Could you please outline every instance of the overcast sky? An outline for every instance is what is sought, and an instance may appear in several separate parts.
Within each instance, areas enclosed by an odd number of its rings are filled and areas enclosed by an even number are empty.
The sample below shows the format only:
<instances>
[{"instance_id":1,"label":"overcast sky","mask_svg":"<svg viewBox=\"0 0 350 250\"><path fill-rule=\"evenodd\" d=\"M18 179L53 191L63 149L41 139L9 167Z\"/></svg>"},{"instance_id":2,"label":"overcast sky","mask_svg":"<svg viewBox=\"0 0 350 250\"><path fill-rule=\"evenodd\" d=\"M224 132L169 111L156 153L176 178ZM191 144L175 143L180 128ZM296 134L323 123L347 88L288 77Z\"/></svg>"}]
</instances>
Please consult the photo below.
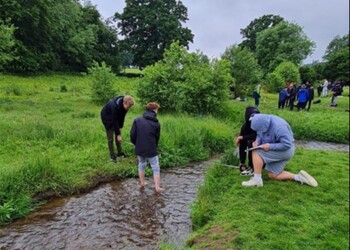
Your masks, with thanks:
<instances>
[{"instance_id":1,"label":"overcast sky","mask_svg":"<svg viewBox=\"0 0 350 250\"><path fill-rule=\"evenodd\" d=\"M309 63L315 60L321 61L327 47L331 40L338 35L342 36L349 33L349 0L182 0L183 4L187 7L189 20L183 25L188 27L194 35L193 44L190 44L190 51L194 51L199 50L210 57L220 57L224 50L231 45L240 43L242 40L240 29L246 28L253 20L269 14L278 15L290 22L294 22L298 24L309 38L316 43L316 47L312 55L305 60L305 63ZM122 13L125 6L125 0L91 0L91 3L96 6L102 17L107 18L112 16L116 12Z\"/></svg>"}]
</instances>

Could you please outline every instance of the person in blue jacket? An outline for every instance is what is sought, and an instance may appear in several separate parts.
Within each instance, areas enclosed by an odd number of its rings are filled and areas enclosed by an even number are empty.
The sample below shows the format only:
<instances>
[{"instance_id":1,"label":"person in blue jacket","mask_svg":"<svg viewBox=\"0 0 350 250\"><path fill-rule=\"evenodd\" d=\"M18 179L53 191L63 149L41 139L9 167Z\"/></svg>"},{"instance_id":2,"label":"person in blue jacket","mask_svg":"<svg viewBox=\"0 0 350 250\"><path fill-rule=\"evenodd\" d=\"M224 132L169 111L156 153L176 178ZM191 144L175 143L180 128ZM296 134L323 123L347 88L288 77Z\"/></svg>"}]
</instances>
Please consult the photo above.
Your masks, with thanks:
<instances>
[{"instance_id":1,"label":"person in blue jacket","mask_svg":"<svg viewBox=\"0 0 350 250\"><path fill-rule=\"evenodd\" d=\"M289 96L288 92L288 88L286 87L282 89L279 93L278 105L278 109L284 109L286 101L287 100Z\"/></svg>"},{"instance_id":2,"label":"person in blue jacket","mask_svg":"<svg viewBox=\"0 0 350 250\"><path fill-rule=\"evenodd\" d=\"M298 112L300 109L305 110L306 105L309 97L309 93L307 89L305 84L302 84L300 89L298 90L297 95L298 105L297 103Z\"/></svg>"},{"instance_id":3,"label":"person in blue jacket","mask_svg":"<svg viewBox=\"0 0 350 250\"><path fill-rule=\"evenodd\" d=\"M256 186L263 186L262 173L263 166L268 172L268 178L281 181L286 180L294 180L298 182L307 184L314 187L318 186L317 181L309 174L306 171L302 170L297 174L292 173L284 170L287 163L294 155L295 148L293 134L290 125L283 119L277 116L268 114L254 114L251 118L251 128L257 132L256 140L253 143L253 147L261 147L254 150L252 154L254 171L254 176L248 181L242 182L242 185L247 187Z\"/></svg>"},{"instance_id":4,"label":"person in blue jacket","mask_svg":"<svg viewBox=\"0 0 350 250\"><path fill-rule=\"evenodd\" d=\"M158 154L157 148L160 137L160 131L161 129L160 124L157 118L158 108L159 110L159 104L155 102L151 102L146 105L146 110L143 115L135 119L132 125L130 133L130 137L131 141L135 146L135 152L137 156L138 160L138 171L141 188L146 185L145 178L145 169L147 165L147 161L149 162L152 168L153 174L153 178L156 191L159 192L163 191L164 189L160 187L160 170Z\"/></svg>"}]
</instances>

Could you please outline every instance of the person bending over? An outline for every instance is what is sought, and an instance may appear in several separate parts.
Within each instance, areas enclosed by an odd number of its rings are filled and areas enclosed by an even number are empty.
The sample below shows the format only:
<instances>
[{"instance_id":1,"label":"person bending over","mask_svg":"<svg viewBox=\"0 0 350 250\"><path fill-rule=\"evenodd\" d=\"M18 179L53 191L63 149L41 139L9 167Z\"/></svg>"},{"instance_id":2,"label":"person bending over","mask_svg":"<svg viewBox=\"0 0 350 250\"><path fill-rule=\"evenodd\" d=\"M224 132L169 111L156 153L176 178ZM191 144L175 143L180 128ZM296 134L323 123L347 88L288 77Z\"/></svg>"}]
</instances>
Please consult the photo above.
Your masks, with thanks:
<instances>
[{"instance_id":1,"label":"person bending over","mask_svg":"<svg viewBox=\"0 0 350 250\"><path fill-rule=\"evenodd\" d=\"M117 162L117 157L126 157L122 150L121 144L122 138L121 134L121 130L123 127L126 114L130 108L134 105L134 101L133 97L125 95L127 96L119 96L111 100L105 105L101 111L101 119L106 131L109 151L110 157L112 162ZM118 153L117 156L114 151L114 142L113 144L114 136L116 144Z\"/></svg>"}]
</instances>

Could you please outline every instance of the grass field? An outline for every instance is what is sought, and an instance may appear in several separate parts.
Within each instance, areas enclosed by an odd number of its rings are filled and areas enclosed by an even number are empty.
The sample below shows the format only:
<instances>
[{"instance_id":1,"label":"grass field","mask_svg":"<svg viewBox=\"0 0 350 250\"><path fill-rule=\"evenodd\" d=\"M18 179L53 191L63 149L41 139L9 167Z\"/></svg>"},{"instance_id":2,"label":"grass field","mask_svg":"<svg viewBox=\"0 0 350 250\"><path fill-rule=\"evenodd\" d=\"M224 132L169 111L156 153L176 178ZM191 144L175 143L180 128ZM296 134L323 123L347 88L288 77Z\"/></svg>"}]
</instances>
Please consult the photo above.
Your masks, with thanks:
<instances>
[{"instance_id":1,"label":"grass field","mask_svg":"<svg viewBox=\"0 0 350 250\"><path fill-rule=\"evenodd\" d=\"M52 75L32 77L0 76L0 174L0 223L24 216L37 204L37 198L48 197L55 195L67 195L84 191L103 181L137 175L136 156L120 160L117 165L110 162L104 129L100 119L100 111L102 106L91 102L88 77L84 76ZM172 115L160 114L159 118L162 125L162 134L160 144L160 158L162 167L176 166L196 160L203 160L215 153L224 151L225 145L229 144L233 137L230 126L221 121L208 117L192 117L184 115ZM122 134L124 139L124 151L129 155L133 155L133 147L129 139L129 131L133 119L145 112L136 99L136 103L127 116ZM120 95L129 94L134 95L137 83L137 79L117 78L114 86Z\"/></svg>"},{"instance_id":2,"label":"grass field","mask_svg":"<svg viewBox=\"0 0 350 250\"><path fill-rule=\"evenodd\" d=\"M137 175L136 161L135 156L120 160L117 164L110 163L105 134L99 115L102 106L91 102L88 77L83 75L54 75L22 77L0 74L0 224L16 218L26 216L34 207L40 204L41 198L83 192L103 181ZM320 249L341 249L348 246L349 220L349 159L347 153L324 151L298 150L296 155L287 167L292 171L297 171L303 168L316 176L320 184L319 188L314 189L291 182L277 183L266 180L263 189L242 189L240 184L242 180L237 171L221 166L213 166L207 175L205 183L200 189L198 199L192 210L192 214L195 230L189 242L192 248L208 248L212 244L221 243L224 249ZM225 112L214 117L196 117L183 114L167 114L160 110L159 118L162 128L160 147L160 159L162 167L171 167L181 165L190 161L206 159L215 153L232 152L234 147L233 142L243 120L243 113L246 106L253 104L253 98L245 102L230 100L225 103ZM277 94L264 93L259 108L264 113L277 114L290 122L296 139L314 140L330 142L349 143L349 137L349 90L346 88L337 108L329 108L330 98L323 98L320 104L312 106L310 112L282 110L277 110ZM143 110L135 93L138 82L138 78L126 78L118 77L115 82L116 92L121 95L130 94L136 96L136 104L128 113L123 131L124 149L128 155L133 155L133 147L129 140L129 130L133 119L142 114Z\"/></svg>"},{"instance_id":3,"label":"grass field","mask_svg":"<svg viewBox=\"0 0 350 250\"><path fill-rule=\"evenodd\" d=\"M238 170L219 165L215 165L208 171L204 185L200 189L197 201L192 207L191 214L195 230L187 243L194 249L348 249L349 245L349 157L347 152L321 151L298 149L294 157L288 164L286 170L296 173L302 168L312 174L318 181L319 187L315 188L305 185L301 185L293 181L280 182L269 180L266 173L263 173L264 187L260 188L243 188L240 183L250 178L240 176Z\"/></svg>"}]
</instances>

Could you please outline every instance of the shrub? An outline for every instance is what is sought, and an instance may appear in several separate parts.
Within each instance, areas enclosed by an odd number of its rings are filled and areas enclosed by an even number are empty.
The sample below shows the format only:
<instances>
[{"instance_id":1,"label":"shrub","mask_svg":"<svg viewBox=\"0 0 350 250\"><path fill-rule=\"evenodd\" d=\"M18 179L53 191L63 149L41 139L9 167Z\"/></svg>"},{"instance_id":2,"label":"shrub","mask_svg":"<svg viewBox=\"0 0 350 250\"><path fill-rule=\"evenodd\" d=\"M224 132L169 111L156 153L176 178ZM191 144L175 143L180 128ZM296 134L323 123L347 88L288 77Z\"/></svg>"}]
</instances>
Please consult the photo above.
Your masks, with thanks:
<instances>
[{"instance_id":1,"label":"shrub","mask_svg":"<svg viewBox=\"0 0 350 250\"><path fill-rule=\"evenodd\" d=\"M290 82L294 82L298 83L301 81L300 76L299 69L294 63L287 61L280 63L279 66L271 73L267 74L266 79L268 83L267 82L267 87L269 91L274 92L278 92L284 87L286 83Z\"/></svg>"},{"instance_id":2,"label":"shrub","mask_svg":"<svg viewBox=\"0 0 350 250\"><path fill-rule=\"evenodd\" d=\"M68 91L66 86L63 84L60 86L60 92L67 92Z\"/></svg>"},{"instance_id":3,"label":"shrub","mask_svg":"<svg viewBox=\"0 0 350 250\"><path fill-rule=\"evenodd\" d=\"M145 103L150 100L157 101L161 105L163 110L172 111L185 112L195 114L214 114L221 110L223 102L229 99L229 84L232 80L230 73L230 63L225 60L215 60L211 63L204 59L202 54L196 53L187 53L186 49L177 43L173 43L170 48L164 54L164 59L152 66L147 67L143 72L144 77L139 87L138 92L142 102Z\"/></svg>"},{"instance_id":4,"label":"shrub","mask_svg":"<svg viewBox=\"0 0 350 250\"><path fill-rule=\"evenodd\" d=\"M115 96L115 92L113 88L113 84L115 80L115 75L112 71L110 67L107 66L105 62L102 62L100 66L97 62L94 62L92 67L88 69L91 79L91 95L94 102L101 103L105 103Z\"/></svg>"}]
</instances>

